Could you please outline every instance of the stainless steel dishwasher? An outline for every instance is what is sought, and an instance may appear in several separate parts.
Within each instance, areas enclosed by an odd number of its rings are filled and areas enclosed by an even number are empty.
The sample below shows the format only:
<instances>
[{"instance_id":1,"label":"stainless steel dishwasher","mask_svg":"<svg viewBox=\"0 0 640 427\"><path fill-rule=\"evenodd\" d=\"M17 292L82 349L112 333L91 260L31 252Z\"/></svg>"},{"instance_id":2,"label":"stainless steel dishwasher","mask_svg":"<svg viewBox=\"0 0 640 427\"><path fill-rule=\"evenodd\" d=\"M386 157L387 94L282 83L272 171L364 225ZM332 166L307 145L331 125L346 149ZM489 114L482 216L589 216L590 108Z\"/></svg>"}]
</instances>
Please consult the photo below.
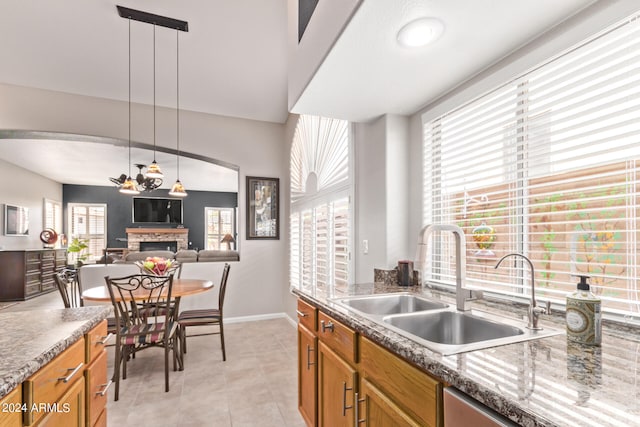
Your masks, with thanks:
<instances>
[{"instance_id":1,"label":"stainless steel dishwasher","mask_svg":"<svg viewBox=\"0 0 640 427\"><path fill-rule=\"evenodd\" d=\"M444 427L517 427L517 424L458 390L452 387L448 387L444 389Z\"/></svg>"}]
</instances>

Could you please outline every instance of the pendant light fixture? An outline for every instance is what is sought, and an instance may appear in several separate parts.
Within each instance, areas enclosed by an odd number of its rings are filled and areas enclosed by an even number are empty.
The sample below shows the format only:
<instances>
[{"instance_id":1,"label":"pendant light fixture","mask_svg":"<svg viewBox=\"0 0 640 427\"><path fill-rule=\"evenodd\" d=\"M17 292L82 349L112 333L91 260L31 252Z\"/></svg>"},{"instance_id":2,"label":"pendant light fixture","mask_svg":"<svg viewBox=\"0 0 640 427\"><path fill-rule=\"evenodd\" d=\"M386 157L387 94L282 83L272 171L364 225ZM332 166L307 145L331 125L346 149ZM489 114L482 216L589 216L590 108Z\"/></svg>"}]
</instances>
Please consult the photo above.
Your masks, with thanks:
<instances>
[{"instance_id":1,"label":"pendant light fixture","mask_svg":"<svg viewBox=\"0 0 640 427\"><path fill-rule=\"evenodd\" d=\"M158 164L157 164L155 156L156 156L156 25L154 21L153 26L153 141L154 145L153 156L153 160L147 169L146 174L147 178L163 178L163 174Z\"/></svg>"},{"instance_id":2,"label":"pendant light fixture","mask_svg":"<svg viewBox=\"0 0 640 427\"><path fill-rule=\"evenodd\" d=\"M128 142L128 162L129 174L119 190L120 193L130 195L136 195L140 193L131 177L131 20L129 17L128 44L128 113L129 119Z\"/></svg>"},{"instance_id":3,"label":"pendant light fixture","mask_svg":"<svg viewBox=\"0 0 640 427\"><path fill-rule=\"evenodd\" d=\"M180 139L179 128L179 32L180 31L176 30L176 129L177 151L176 159L177 165L177 177L176 181L172 187L168 194L172 196L179 197L184 197L188 195L185 189L179 178L179 164L180 150L179 143Z\"/></svg>"}]
</instances>

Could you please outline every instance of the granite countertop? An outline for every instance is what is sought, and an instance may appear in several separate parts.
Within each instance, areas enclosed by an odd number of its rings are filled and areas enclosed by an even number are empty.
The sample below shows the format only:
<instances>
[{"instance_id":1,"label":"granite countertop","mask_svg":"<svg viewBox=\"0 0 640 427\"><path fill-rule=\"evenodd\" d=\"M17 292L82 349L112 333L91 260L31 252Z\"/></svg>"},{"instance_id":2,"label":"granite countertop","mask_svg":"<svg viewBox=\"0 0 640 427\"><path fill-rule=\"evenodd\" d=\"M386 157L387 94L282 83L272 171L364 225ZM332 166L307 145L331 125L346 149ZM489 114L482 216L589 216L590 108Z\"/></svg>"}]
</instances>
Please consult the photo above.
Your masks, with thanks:
<instances>
[{"instance_id":1,"label":"granite countertop","mask_svg":"<svg viewBox=\"0 0 640 427\"><path fill-rule=\"evenodd\" d=\"M602 347L594 347L569 343L565 334L448 356L433 352L420 344L334 303L326 296L298 289L291 289L295 295L326 312L350 327L445 382L523 426L640 426L640 336L637 328L626 328L607 325L603 329ZM349 286L348 292L335 297L407 291L450 302L454 301L454 294L415 287L399 287L370 283ZM471 303L474 310L492 312L523 320L526 311L511 305L481 300ZM563 313L553 316L541 315L541 325L548 328L565 329Z\"/></svg>"},{"instance_id":2,"label":"granite countertop","mask_svg":"<svg viewBox=\"0 0 640 427\"><path fill-rule=\"evenodd\" d=\"M79 339L86 333L109 315L112 307L104 305L78 308L41 310L0 313L0 399L6 395L18 385Z\"/></svg>"}]
</instances>

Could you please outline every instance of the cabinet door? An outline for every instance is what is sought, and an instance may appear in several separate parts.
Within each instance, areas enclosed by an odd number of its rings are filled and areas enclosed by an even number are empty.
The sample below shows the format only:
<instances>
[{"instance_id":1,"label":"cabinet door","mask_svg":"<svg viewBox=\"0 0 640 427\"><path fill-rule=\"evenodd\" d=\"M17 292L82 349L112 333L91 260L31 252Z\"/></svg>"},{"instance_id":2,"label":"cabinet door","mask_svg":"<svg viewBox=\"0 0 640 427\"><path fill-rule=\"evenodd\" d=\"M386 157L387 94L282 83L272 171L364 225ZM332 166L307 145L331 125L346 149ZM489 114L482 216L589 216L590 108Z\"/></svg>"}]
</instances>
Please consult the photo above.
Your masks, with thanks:
<instances>
[{"instance_id":1,"label":"cabinet door","mask_svg":"<svg viewBox=\"0 0 640 427\"><path fill-rule=\"evenodd\" d=\"M355 393L357 385L357 372L350 365L323 343L318 342L318 405L319 427L354 427L354 407Z\"/></svg>"},{"instance_id":2,"label":"cabinet door","mask_svg":"<svg viewBox=\"0 0 640 427\"><path fill-rule=\"evenodd\" d=\"M84 400L85 394L85 382L83 377L80 377L59 400L47 408L48 414L37 423L37 427L57 427L61 426L68 427L80 427L85 426Z\"/></svg>"},{"instance_id":3,"label":"cabinet door","mask_svg":"<svg viewBox=\"0 0 640 427\"><path fill-rule=\"evenodd\" d=\"M361 387L358 395L359 401L358 413L359 423L367 426L384 427L420 427L420 424L413 419L382 392L371 383L363 378L361 381Z\"/></svg>"},{"instance_id":4,"label":"cabinet door","mask_svg":"<svg viewBox=\"0 0 640 427\"><path fill-rule=\"evenodd\" d=\"M313 333L299 323L298 330L298 408L307 425L311 427L316 425L317 407L316 408L317 388L317 339Z\"/></svg>"},{"instance_id":5,"label":"cabinet door","mask_svg":"<svg viewBox=\"0 0 640 427\"><path fill-rule=\"evenodd\" d=\"M19 384L14 390L9 393L0 400L0 427L22 427L23 423L22 410L23 409L22 402L22 388Z\"/></svg>"},{"instance_id":6,"label":"cabinet door","mask_svg":"<svg viewBox=\"0 0 640 427\"><path fill-rule=\"evenodd\" d=\"M103 411L105 411L107 403L107 391L111 383L108 379L107 368L107 353L104 349L88 367L85 371L86 389L86 419L87 427L93 427L96 423Z\"/></svg>"}]
</instances>

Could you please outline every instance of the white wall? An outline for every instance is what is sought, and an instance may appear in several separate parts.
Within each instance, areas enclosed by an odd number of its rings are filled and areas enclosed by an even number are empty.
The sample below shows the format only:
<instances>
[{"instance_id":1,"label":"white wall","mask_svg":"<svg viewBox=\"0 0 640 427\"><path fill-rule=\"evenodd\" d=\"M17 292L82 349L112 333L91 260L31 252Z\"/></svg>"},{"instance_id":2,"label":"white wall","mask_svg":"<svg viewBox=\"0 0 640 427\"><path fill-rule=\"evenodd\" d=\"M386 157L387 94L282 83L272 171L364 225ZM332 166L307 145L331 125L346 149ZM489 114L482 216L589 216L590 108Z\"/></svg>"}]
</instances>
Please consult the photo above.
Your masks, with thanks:
<instances>
[{"instance_id":1,"label":"white wall","mask_svg":"<svg viewBox=\"0 0 640 427\"><path fill-rule=\"evenodd\" d=\"M288 71L288 108L290 112L296 102L342 32L345 26L363 0L343 0L319 1L307 26L302 40L298 44L298 0L288 0L288 54L289 58Z\"/></svg>"},{"instance_id":2,"label":"white wall","mask_svg":"<svg viewBox=\"0 0 640 427\"><path fill-rule=\"evenodd\" d=\"M4 183L0 188L0 237L0 249L9 250L13 249L17 250L43 247L43 244L38 237L43 229L44 198L62 202L62 185L58 183L9 163L0 159L0 182ZM4 204L20 206L29 208L29 236L4 236Z\"/></svg>"},{"instance_id":3,"label":"white wall","mask_svg":"<svg viewBox=\"0 0 640 427\"><path fill-rule=\"evenodd\" d=\"M373 268L394 268L401 259L413 259L413 253L408 250L409 235L408 230L409 170L406 166L409 161L409 121L407 117L392 115L387 115L368 123L358 123L355 128L355 166L356 186L355 190L356 208L354 225L355 245L355 283L373 281ZM368 241L369 252L364 254L363 239Z\"/></svg>"},{"instance_id":4,"label":"white wall","mask_svg":"<svg viewBox=\"0 0 640 427\"><path fill-rule=\"evenodd\" d=\"M225 315L231 317L269 314L283 311L282 289L287 285L286 263L286 245L288 222L281 202L280 206L281 228L281 240L246 240L245 179L247 175L285 178L288 174L288 163L284 160L287 143L285 139L285 126L280 124L225 117L186 111L181 111L181 150L227 161L240 166L239 206L240 261L233 264L230 274ZM8 85L0 85L0 129L24 129L85 134L127 139L127 103ZM152 141L152 115L148 106L135 105L133 113L134 122L132 139L138 141ZM173 148L175 144L175 130L164 131L159 127L157 131L157 145ZM157 123L175 123L175 110L157 108ZM38 193L37 185L30 186L28 191ZM281 194L281 201L289 191ZM211 277L216 283L220 277Z\"/></svg>"}]
</instances>

